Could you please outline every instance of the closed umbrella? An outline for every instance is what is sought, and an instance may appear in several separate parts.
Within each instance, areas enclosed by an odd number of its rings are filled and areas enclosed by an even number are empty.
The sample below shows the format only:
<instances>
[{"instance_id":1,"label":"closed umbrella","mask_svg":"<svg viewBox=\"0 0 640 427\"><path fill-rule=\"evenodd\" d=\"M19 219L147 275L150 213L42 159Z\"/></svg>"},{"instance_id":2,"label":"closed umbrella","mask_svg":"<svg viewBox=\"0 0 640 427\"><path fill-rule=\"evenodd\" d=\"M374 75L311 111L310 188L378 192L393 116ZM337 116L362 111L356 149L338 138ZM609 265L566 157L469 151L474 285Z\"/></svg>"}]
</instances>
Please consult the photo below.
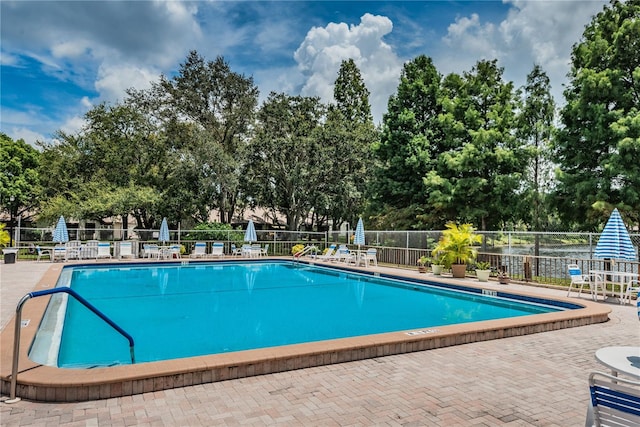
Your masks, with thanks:
<instances>
[{"instance_id":1,"label":"closed umbrella","mask_svg":"<svg viewBox=\"0 0 640 427\"><path fill-rule=\"evenodd\" d=\"M257 237L254 224L252 220L249 220L245 234L244 239L244 241L251 243L252 242L257 241Z\"/></svg>"},{"instance_id":2,"label":"closed umbrella","mask_svg":"<svg viewBox=\"0 0 640 427\"><path fill-rule=\"evenodd\" d=\"M354 239L353 243L357 245L359 250L361 245L365 245L365 235L363 223L362 218L359 218L356 228L355 233Z\"/></svg>"},{"instance_id":3,"label":"closed umbrella","mask_svg":"<svg viewBox=\"0 0 640 427\"><path fill-rule=\"evenodd\" d=\"M163 242L163 244L167 244L165 243L170 240L169 235L169 231L167 222L166 218L163 218L160 229L159 234L159 240Z\"/></svg>"},{"instance_id":4,"label":"closed umbrella","mask_svg":"<svg viewBox=\"0 0 640 427\"><path fill-rule=\"evenodd\" d=\"M64 217L60 216L56 226L53 233L53 239L52 237L53 242L60 243L65 243L69 241L68 231Z\"/></svg>"},{"instance_id":5,"label":"closed umbrella","mask_svg":"<svg viewBox=\"0 0 640 427\"><path fill-rule=\"evenodd\" d=\"M635 260L636 255L634 247L627 230L624 224L617 208L612 212L602 233L595 249L595 257L600 259L625 260Z\"/></svg>"}]
</instances>

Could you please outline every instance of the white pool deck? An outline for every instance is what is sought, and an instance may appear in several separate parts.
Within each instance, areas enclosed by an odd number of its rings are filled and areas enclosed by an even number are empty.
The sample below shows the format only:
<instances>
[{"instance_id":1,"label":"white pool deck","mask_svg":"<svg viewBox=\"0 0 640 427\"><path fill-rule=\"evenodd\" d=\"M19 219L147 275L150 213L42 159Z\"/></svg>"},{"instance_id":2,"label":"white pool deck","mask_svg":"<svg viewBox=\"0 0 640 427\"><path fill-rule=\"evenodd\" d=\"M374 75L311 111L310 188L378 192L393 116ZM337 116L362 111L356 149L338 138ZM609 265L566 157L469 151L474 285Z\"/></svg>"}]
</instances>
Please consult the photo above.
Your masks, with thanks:
<instances>
[{"instance_id":1,"label":"white pool deck","mask_svg":"<svg viewBox=\"0 0 640 427\"><path fill-rule=\"evenodd\" d=\"M367 426L372 425L407 426L444 425L583 426L588 400L587 376L593 370L607 371L595 359L594 354L598 347L640 345L640 325L635 306L598 302L611 310L608 322L559 330L337 364L302 369L113 398L71 403L44 403L24 400L13 404L0 403L0 422L2 426L35 425L148 425L152 426L273 425ZM21 261L15 264L0 264L0 317L3 330L14 316L17 302L38 283L53 264ZM502 285L492 282L486 288L517 290L554 297L565 297L565 291L512 284ZM392 271L381 266L379 271Z\"/></svg>"}]
</instances>

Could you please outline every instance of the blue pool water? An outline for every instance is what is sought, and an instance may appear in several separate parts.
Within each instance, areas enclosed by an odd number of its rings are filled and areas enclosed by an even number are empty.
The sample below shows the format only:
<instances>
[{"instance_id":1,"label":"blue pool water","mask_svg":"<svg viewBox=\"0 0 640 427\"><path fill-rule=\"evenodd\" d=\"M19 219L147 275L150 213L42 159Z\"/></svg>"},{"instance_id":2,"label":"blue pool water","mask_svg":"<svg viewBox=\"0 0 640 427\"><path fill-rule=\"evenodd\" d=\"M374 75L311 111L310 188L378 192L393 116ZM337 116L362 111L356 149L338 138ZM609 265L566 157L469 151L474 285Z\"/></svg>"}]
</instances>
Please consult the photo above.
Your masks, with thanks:
<instances>
[{"instance_id":1,"label":"blue pool water","mask_svg":"<svg viewBox=\"0 0 640 427\"><path fill-rule=\"evenodd\" d=\"M287 262L225 263L158 264L131 266L98 266L66 268L58 285L69 283L72 288L134 337L136 362L154 361L396 331L412 330L461 323L550 312L563 309L540 304L528 304L506 299L403 282L331 269ZM59 348L56 358L58 367L90 367L131 363L127 341L104 322L71 297L64 309L64 327L53 336L59 336Z\"/></svg>"}]
</instances>

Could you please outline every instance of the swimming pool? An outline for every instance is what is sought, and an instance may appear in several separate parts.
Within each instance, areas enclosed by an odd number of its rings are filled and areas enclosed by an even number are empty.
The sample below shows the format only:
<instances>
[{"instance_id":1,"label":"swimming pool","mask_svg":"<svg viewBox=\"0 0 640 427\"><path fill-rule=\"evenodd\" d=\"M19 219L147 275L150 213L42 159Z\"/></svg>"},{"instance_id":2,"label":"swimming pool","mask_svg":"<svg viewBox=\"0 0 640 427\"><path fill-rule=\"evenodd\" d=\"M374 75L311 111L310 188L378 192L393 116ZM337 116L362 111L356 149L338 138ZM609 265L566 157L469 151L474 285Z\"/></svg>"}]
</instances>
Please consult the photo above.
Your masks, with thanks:
<instances>
[{"instance_id":1,"label":"swimming pool","mask_svg":"<svg viewBox=\"0 0 640 427\"><path fill-rule=\"evenodd\" d=\"M41 364L29 358L29 351L33 348L35 335L50 326L45 323L45 312L51 310L53 298L49 296L31 299L23 308L20 346L18 350L19 374L17 378L17 396L37 401L58 402L82 401L125 396L174 388L306 368L427 350L482 341L513 337L609 321L610 308L585 299L557 297L551 298L517 285L499 285L495 282L481 283L469 278L461 280L421 274L416 271L385 267L365 268L348 267L343 264L299 261L300 266L326 265L335 272L356 271L369 278L381 277L401 280L410 286L429 284L445 289L451 289L506 298L515 301L531 301L537 303L555 305L569 309L547 313L455 324L431 328L423 328L239 351L143 363L127 364L89 369L60 368ZM0 334L3 350L0 354L0 386L2 393L9 394L14 336L14 319ZM56 284L68 284L74 268L85 267L79 262L75 264L52 264L36 285L33 291L49 291ZM155 267L158 263L132 260L114 262L106 260L88 264L92 266L135 268L144 265ZM210 264L210 261L188 260L194 266ZM160 262L167 265L182 263L173 261Z\"/></svg>"},{"instance_id":2,"label":"swimming pool","mask_svg":"<svg viewBox=\"0 0 640 427\"><path fill-rule=\"evenodd\" d=\"M165 264L124 267L83 266L71 269L60 277L59 285L68 285L134 338L136 363L173 359L416 329L553 312L567 308L537 302L523 302L501 297L432 285L411 283L322 267L286 262L224 262L203 264ZM30 355L33 360L48 365L69 368L89 368L131 363L128 342L102 320L72 297L63 305L56 300L66 298L59 294L54 300L44 322L47 334L38 334Z\"/></svg>"}]
</instances>

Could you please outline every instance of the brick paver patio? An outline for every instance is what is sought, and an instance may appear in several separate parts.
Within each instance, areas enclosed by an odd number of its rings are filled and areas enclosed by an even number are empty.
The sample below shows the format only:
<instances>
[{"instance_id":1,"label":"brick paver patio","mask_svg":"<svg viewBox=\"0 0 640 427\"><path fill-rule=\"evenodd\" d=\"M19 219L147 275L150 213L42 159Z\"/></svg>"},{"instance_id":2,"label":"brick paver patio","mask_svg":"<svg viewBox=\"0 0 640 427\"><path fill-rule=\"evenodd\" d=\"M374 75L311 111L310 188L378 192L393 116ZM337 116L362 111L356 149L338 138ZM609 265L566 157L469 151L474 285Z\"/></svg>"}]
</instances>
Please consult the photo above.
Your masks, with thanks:
<instances>
[{"instance_id":1,"label":"brick paver patio","mask_svg":"<svg viewBox=\"0 0 640 427\"><path fill-rule=\"evenodd\" d=\"M640 324L634 306L611 304L612 312L607 323L426 351L175 389L126 397L78 403L44 403L23 401L13 404L0 403L0 425L5 426L93 426L104 425L193 426L236 425L347 426L583 426L588 402L587 376L593 370L607 371L593 357L599 347L615 345L640 345ZM19 262L11 265L0 265L1 322L3 328L13 316L18 299L33 288L51 263ZM536 292L549 295L565 295L560 291L536 288Z\"/></svg>"}]
</instances>

